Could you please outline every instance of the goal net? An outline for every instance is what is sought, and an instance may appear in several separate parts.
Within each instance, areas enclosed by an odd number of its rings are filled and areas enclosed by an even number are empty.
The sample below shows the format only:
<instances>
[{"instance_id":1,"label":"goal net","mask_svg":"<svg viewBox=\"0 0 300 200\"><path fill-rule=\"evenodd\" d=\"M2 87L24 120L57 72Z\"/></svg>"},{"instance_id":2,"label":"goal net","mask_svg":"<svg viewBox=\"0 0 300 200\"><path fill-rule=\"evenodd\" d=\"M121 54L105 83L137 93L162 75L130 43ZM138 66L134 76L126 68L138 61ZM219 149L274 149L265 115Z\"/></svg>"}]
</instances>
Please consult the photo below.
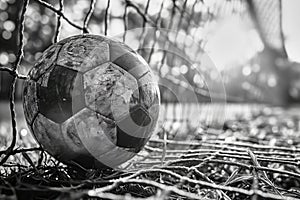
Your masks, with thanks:
<instances>
[{"instance_id":1,"label":"goal net","mask_svg":"<svg viewBox=\"0 0 300 200\"><path fill-rule=\"evenodd\" d=\"M239 105L244 102L262 102L281 103L285 101L282 88L278 86L281 80L273 71L278 71L278 67L264 67L265 62L261 55L266 53L261 49L269 49L268 53L283 60L287 59L281 27L281 1L255 0L248 1L238 0L136 0L74 1L52 0L24 0L22 1L3 1L2 6L6 4L16 8L11 10L18 18L16 26L17 55L11 63L7 62L0 70L9 73L12 79L9 89L11 124L9 131L12 135L0 153L1 194L11 196L32 193L35 197L44 198L48 195L61 198L83 198L96 197L104 199L298 199L300 195L299 158L299 140L294 133L299 131L298 119L279 108L271 109L263 105ZM79 172L58 162L45 153L35 142L22 136L17 126L15 104L22 79L26 79L28 71L47 46L71 35L85 33L101 34L124 42L134 49L148 62L159 82L163 105L159 124L156 132L142 151L133 159L124 164L120 170L84 170ZM229 36L224 38L217 33L228 34L231 29L235 38L236 31L241 35L250 32L246 57L233 56L224 49L219 54L218 49ZM249 73L256 73L258 77L262 70L267 76L261 80L249 78ZM240 71L232 74L235 65ZM228 22L237 26L222 26ZM240 74L246 81L236 79ZM241 83L239 88L236 84L236 80ZM227 106L227 102L237 103ZM268 59L267 65L272 66Z\"/></svg>"}]
</instances>

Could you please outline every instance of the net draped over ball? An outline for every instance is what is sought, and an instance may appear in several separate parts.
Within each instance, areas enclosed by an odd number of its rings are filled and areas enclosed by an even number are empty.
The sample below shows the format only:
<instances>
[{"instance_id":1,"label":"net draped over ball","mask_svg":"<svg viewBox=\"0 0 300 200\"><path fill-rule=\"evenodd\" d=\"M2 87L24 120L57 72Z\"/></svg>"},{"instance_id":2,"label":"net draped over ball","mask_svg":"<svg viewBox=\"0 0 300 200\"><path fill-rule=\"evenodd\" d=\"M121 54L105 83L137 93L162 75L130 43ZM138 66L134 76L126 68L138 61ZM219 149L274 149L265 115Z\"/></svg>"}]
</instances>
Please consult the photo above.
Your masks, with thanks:
<instances>
[{"instance_id":1,"label":"net draped over ball","mask_svg":"<svg viewBox=\"0 0 300 200\"><path fill-rule=\"evenodd\" d=\"M160 100L158 86L148 65L143 58L123 43L101 36L88 34L69 37L49 47L43 54L29 73L29 77L24 84L23 98L24 110L27 123L36 139L46 151L59 160L66 163L75 163L87 168L115 167L127 161L139 152L146 143L156 127L159 111Z\"/></svg>"}]
</instances>

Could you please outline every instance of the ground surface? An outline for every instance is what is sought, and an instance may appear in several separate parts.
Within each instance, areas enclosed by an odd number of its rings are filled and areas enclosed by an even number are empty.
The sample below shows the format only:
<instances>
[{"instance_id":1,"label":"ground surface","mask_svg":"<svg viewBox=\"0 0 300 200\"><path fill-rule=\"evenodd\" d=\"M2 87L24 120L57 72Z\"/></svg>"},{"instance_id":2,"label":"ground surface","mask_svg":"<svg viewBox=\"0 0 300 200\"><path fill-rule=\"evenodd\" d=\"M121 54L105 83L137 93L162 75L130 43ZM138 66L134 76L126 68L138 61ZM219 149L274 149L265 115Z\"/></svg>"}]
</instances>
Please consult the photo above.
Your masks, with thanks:
<instances>
[{"instance_id":1,"label":"ground surface","mask_svg":"<svg viewBox=\"0 0 300 200\"><path fill-rule=\"evenodd\" d=\"M31 151L19 153L12 157L1 167L0 187L0 198L21 199L86 199L90 198L109 199L134 199L138 198L169 199L300 199L300 181L299 156L300 152L299 109L295 108L286 110L256 105L228 105L226 109L222 111L222 106L183 107L167 105L162 115L158 131L152 138L141 153L123 166L122 170L86 170L77 166L69 167L59 163L41 151ZM18 144L22 148L28 148L35 144L30 136L22 119L21 106L17 104L19 137ZM0 126L1 146L9 141L9 119L1 115ZM2 104L0 113L9 113L6 105ZM217 125L225 119L223 128ZM192 125L200 123L197 127ZM1 156L5 155L1 151Z\"/></svg>"}]
</instances>

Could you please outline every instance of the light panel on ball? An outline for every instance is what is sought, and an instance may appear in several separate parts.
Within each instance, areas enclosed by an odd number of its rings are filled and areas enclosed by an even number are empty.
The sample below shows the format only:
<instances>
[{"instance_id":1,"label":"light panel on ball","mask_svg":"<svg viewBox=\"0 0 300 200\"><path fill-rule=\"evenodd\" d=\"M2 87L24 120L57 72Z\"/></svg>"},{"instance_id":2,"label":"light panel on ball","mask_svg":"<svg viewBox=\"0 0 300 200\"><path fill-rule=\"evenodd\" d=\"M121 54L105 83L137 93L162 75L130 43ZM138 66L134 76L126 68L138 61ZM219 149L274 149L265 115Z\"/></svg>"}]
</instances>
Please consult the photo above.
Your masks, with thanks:
<instances>
[{"instance_id":1,"label":"light panel on ball","mask_svg":"<svg viewBox=\"0 0 300 200\"><path fill-rule=\"evenodd\" d=\"M123 43L97 35L84 34L70 37L50 46L42 55L31 70L24 84L23 97L23 103L26 120L29 127L38 142L46 151L59 160L65 163L76 163L86 168L116 167L130 159L142 149L154 131L158 120L160 100L159 89L149 66L141 56Z\"/></svg>"}]
</instances>

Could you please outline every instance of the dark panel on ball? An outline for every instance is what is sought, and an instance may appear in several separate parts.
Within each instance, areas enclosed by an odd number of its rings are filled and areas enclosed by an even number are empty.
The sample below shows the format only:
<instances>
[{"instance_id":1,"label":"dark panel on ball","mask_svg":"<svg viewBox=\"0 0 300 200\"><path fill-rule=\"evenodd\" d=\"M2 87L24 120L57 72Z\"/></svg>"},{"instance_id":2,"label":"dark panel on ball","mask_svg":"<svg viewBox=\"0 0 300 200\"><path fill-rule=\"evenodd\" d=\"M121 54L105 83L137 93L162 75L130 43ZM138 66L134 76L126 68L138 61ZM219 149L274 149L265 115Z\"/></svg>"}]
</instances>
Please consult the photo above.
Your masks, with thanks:
<instances>
[{"instance_id":1,"label":"dark panel on ball","mask_svg":"<svg viewBox=\"0 0 300 200\"><path fill-rule=\"evenodd\" d=\"M128 148L132 148L134 153L135 152L139 152L148 140L150 136L151 132L150 131L153 127L152 123L151 125L152 120L149 115L147 111L142 107L138 105L131 108L130 109L130 115L126 117L125 117L120 121L116 122L117 126L117 146Z\"/></svg>"},{"instance_id":2,"label":"dark panel on ball","mask_svg":"<svg viewBox=\"0 0 300 200\"><path fill-rule=\"evenodd\" d=\"M130 116L132 120L136 123L136 125L143 127L149 125L151 123L151 119L147 110L145 110L145 108L139 105L137 105L135 106L130 108Z\"/></svg>"},{"instance_id":3,"label":"dark panel on ball","mask_svg":"<svg viewBox=\"0 0 300 200\"><path fill-rule=\"evenodd\" d=\"M38 112L38 100L36 92L36 87L37 83L35 81L31 80L26 80L24 84L24 88L23 93L24 99L23 103L25 118L28 124L31 125L34 119Z\"/></svg>"},{"instance_id":4,"label":"dark panel on ball","mask_svg":"<svg viewBox=\"0 0 300 200\"><path fill-rule=\"evenodd\" d=\"M110 45L110 61L119 66L130 73L133 76L137 79L138 79L142 76L149 71L149 69L148 65L143 59L143 58L128 47L121 43L116 42L112 42Z\"/></svg>"},{"instance_id":5,"label":"dark panel on ball","mask_svg":"<svg viewBox=\"0 0 300 200\"><path fill-rule=\"evenodd\" d=\"M85 103L84 99L83 90L82 75L76 71L63 67L59 66L55 66L52 70L48 72L41 77L38 82L38 86L39 106L40 112L47 117L55 122L59 123L63 122L79 111L85 107Z\"/></svg>"},{"instance_id":6,"label":"dark panel on ball","mask_svg":"<svg viewBox=\"0 0 300 200\"><path fill-rule=\"evenodd\" d=\"M66 144L61 140L62 135L60 127L60 125L50 120L46 117L39 113L35 119L32 126L33 134L34 135L36 139L48 153L59 158L64 156L63 154L66 152L67 148Z\"/></svg>"}]
</instances>

